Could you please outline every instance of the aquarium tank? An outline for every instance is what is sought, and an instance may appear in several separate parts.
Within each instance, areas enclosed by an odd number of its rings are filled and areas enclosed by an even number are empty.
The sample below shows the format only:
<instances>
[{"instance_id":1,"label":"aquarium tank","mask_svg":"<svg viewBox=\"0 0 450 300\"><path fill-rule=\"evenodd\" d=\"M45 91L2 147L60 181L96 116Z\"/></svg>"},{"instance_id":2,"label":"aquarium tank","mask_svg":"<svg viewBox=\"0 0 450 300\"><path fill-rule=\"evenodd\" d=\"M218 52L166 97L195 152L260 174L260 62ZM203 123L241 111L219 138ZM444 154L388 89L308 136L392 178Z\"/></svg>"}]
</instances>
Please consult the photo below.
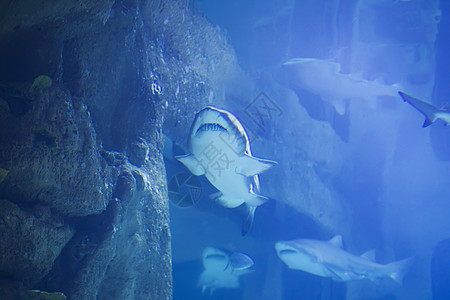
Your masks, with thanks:
<instances>
[{"instance_id":1,"label":"aquarium tank","mask_svg":"<svg viewBox=\"0 0 450 300\"><path fill-rule=\"evenodd\" d=\"M183 0L0 0L0 300L92 300L176 299L285 300L297 299L330 300L450 300L450 98L450 1L440 0Z\"/></svg>"}]
</instances>

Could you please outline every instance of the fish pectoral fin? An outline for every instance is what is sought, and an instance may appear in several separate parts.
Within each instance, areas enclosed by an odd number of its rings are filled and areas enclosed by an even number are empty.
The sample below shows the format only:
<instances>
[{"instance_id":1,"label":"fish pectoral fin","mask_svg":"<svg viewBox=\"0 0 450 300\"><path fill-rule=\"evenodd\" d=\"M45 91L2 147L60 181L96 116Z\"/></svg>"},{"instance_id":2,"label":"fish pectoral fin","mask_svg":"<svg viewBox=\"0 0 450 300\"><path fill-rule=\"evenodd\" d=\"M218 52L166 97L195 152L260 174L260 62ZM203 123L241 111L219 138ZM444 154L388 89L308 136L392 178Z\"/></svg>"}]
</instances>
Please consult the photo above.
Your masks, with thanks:
<instances>
[{"instance_id":1,"label":"fish pectoral fin","mask_svg":"<svg viewBox=\"0 0 450 300\"><path fill-rule=\"evenodd\" d=\"M235 252L230 255L230 264L233 271L242 271L251 268L254 264L254 262L252 258L250 258L247 254Z\"/></svg>"},{"instance_id":2,"label":"fish pectoral fin","mask_svg":"<svg viewBox=\"0 0 450 300\"><path fill-rule=\"evenodd\" d=\"M246 176L250 177L258 174L263 172L268 169L277 164L277 162L269 160L253 157L246 154L243 155L245 156L240 157L237 164L238 165L235 170L236 173Z\"/></svg>"},{"instance_id":3,"label":"fish pectoral fin","mask_svg":"<svg viewBox=\"0 0 450 300\"><path fill-rule=\"evenodd\" d=\"M336 281L340 281L340 282L344 281L344 280L341 275L340 275L338 270L334 270L336 269L331 266L326 264L324 264L329 273L328 275L334 280Z\"/></svg>"},{"instance_id":4,"label":"fish pectoral fin","mask_svg":"<svg viewBox=\"0 0 450 300\"><path fill-rule=\"evenodd\" d=\"M206 171L200 162L196 159L194 155L190 154L185 155L177 156L174 157L189 169L191 173L197 176L203 175L207 172Z\"/></svg>"}]
</instances>

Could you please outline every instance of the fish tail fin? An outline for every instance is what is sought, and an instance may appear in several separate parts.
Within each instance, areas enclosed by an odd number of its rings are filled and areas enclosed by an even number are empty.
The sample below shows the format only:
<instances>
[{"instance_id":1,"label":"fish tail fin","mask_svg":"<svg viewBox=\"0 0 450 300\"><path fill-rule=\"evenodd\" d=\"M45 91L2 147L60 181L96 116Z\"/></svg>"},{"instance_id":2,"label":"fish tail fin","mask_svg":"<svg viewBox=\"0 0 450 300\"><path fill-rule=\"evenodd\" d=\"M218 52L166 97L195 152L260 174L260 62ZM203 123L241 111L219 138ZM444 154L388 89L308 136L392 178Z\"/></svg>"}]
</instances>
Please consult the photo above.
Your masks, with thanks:
<instances>
[{"instance_id":1,"label":"fish tail fin","mask_svg":"<svg viewBox=\"0 0 450 300\"><path fill-rule=\"evenodd\" d=\"M436 119L434 117L430 118L431 117L427 116L424 122L422 127L425 128L431 125L431 123L432 125L434 121L432 120Z\"/></svg>"},{"instance_id":2,"label":"fish tail fin","mask_svg":"<svg viewBox=\"0 0 450 300\"><path fill-rule=\"evenodd\" d=\"M409 269L413 263L414 259L415 258L411 257L406 259L394 262L386 265L389 271L389 276L400 285L402 285L403 278L406 273Z\"/></svg>"},{"instance_id":3,"label":"fish tail fin","mask_svg":"<svg viewBox=\"0 0 450 300\"><path fill-rule=\"evenodd\" d=\"M246 236L250 230L252 226L254 219L255 212L256 210L256 206L252 206L248 205L247 204L248 212L243 222L242 227L242 233L241 231L242 236Z\"/></svg>"},{"instance_id":4,"label":"fish tail fin","mask_svg":"<svg viewBox=\"0 0 450 300\"><path fill-rule=\"evenodd\" d=\"M270 200L270 198L257 194L252 189L249 191L250 195L250 199L246 200L245 202L251 206L255 206L256 207L261 205Z\"/></svg>"},{"instance_id":5,"label":"fish tail fin","mask_svg":"<svg viewBox=\"0 0 450 300\"><path fill-rule=\"evenodd\" d=\"M265 203L270 199L264 196L256 194L253 194L251 198L245 202L252 206L254 206L256 207L261 205Z\"/></svg>"},{"instance_id":6,"label":"fish tail fin","mask_svg":"<svg viewBox=\"0 0 450 300\"><path fill-rule=\"evenodd\" d=\"M435 122L437 118L437 117L436 113L440 111L436 108L436 107L417 98L415 98L401 91L397 92L402 98L405 102L407 102L418 110L423 114L424 114L426 118L424 122L422 127L424 128L429 126Z\"/></svg>"}]
</instances>

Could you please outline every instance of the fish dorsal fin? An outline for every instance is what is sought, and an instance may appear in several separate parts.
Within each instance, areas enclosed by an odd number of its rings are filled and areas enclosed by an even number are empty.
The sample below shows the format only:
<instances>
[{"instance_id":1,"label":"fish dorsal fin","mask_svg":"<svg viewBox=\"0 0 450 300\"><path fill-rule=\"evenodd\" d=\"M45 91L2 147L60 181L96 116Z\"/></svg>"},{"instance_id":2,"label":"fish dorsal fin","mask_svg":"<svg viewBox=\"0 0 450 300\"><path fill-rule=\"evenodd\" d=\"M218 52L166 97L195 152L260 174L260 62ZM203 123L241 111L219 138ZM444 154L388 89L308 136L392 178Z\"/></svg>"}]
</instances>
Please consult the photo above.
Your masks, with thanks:
<instances>
[{"instance_id":1,"label":"fish dorsal fin","mask_svg":"<svg viewBox=\"0 0 450 300\"><path fill-rule=\"evenodd\" d=\"M376 254L375 249L372 249L362 254L360 257L370 261L373 262L375 262L375 256Z\"/></svg>"},{"instance_id":2,"label":"fish dorsal fin","mask_svg":"<svg viewBox=\"0 0 450 300\"><path fill-rule=\"evenodd\" d=\"M258 174L263 172L268 169L277 164L277 162L269 160L253 157L246 154L243 155L243 156L239 158L235 172L242 175L250 177Z\"/></svg>"},{"instance_id":3,"label":"fish dorsal fin","mask_svg":"<svg viewBox=\"0 0 450 300\"><path fill-rule=\"evenodd\" d=\"M338 248L343 248L343 242L342 237L341 235L337 235L335 236L328 241L328 243L329 243Z\"/></svg>"}]
</instances>

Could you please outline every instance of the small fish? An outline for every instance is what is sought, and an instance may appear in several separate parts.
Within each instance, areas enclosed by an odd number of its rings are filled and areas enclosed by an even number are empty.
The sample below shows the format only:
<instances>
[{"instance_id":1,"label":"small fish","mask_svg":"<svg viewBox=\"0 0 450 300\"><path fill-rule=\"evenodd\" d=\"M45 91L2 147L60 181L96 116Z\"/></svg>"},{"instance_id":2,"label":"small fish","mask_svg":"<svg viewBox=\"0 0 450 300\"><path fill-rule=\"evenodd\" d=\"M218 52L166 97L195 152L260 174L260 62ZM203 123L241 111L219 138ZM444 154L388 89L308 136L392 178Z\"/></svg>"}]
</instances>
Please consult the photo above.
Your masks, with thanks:
<instances>
[{"instance_id":1,"label":"small fish","mask_svg":"<svg viewBox=\"0 0 450 300\"><path fill-rule=\"evenodd\" d=\"M204 269L197 284L202 287L202 293L205 293L209 289L211 295L216 288L237 288L240 286L239 281L240 276L251 272L250 268L254 265L254 261L246 254L237 252L231 253L225 250L213 247L208 247L203 250L202 258Z\"/></svg>"},{"instance_id":2,"label":"small fish","mask_svg":"<svg viewBox=\"0 0 450 300\"><path fill-rule=\"evenodd\" d=\"M276 251L280 259L291 269L301 270L316 275L324 277L329 277L337 281L345 281L365 279L375 280L384 277L389 277L401 285L404 275L412 264L413 258L409 258L391 263L386 265L382 265L375 262L375 251L371 250L359 256L353 255L342 249L342 237L338 235L328 241L324 241L308 239L301 239L290 241L280 241L275 244Z\"/></svg>"},{"instance_id":3,"label":"small fish","mask_svg":"<svg viewBox=\"0 0 450 300\"><path fill-rule=\"evenodd\" d=\"M174 157L189 169L193 174L198 176L203 175L221 192L212 197L223 206L229 208L235 208L245 203L248 211L247 216L244 221L242 231L243 235L247 234L253 222L256 207L266 202L270 199L259 194L259 181L258 174L278 164L274 161L253 157L251 152L249 139L241 123L230 112L209 106L197 113L190 131L189 142L189 148L190 154Z\"/></svg>"},{"instance_id":4,"label":"small fish","mask_svg":"<svg viewBox=\"0 0 450 300\"><path fill-rule=\"evenodd\" d=\"M425 116L425 120L422 127L425 128L432 124L438 119L443 120L446 126L450 123L450 109L439 109L431 104L419 99L413 97L401 91L397 93L402 97L405 102L407 102L415 108Z\"/></svg>"}]
</instances>

